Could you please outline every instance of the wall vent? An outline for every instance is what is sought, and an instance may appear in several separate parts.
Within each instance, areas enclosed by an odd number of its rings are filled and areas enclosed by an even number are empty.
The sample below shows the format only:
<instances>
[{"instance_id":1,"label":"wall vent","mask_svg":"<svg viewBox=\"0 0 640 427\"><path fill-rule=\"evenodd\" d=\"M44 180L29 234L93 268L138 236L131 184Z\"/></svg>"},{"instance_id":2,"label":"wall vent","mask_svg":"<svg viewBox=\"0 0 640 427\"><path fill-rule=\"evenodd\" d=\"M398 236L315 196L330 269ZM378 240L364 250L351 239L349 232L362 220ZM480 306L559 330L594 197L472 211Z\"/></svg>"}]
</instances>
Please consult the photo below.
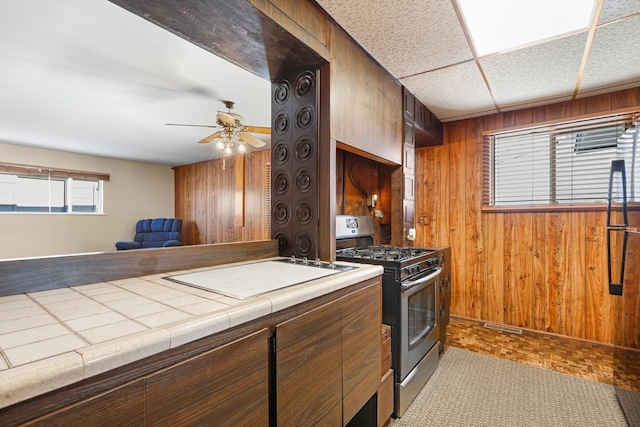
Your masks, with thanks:
<instances>
[{"instance_id":1,"label":"wall vent","mask_svg":"<svg viewBox=\"0 0 640 427\"><path fill-rule=\"evenodd\" d=\"M483 327L490 329L517 334L522 334L523 330L520 328L513 327L504 325L488 323L484 323Z\"/></svg>"}]
</instances>

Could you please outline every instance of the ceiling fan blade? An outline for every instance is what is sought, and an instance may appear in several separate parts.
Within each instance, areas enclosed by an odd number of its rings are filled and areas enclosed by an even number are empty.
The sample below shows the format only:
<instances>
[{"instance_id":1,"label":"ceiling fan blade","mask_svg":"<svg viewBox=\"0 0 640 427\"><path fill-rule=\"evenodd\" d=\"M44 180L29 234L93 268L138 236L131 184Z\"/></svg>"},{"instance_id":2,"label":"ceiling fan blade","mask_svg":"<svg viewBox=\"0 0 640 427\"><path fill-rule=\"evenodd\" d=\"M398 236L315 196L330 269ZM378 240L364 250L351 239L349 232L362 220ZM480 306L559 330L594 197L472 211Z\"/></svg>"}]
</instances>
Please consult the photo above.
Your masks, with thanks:
<instances>
[{"instance_id":1,"label":"ceiling fan blade","mask_svg":"<svg viewBox=\"0 0 640 427\"><path fill-rule=\"evenodd\" d=\"M235 118L231 115L227 113L221 112L219 111L217 114L218 119L223 123L228 125L235 126Z\"/></svg>"},{"instance_id":2,"label":"ceiling fan blade","mask_svg":"<svg viewBox=\"0 0 640 427\"><path fill-rule=\"evenodd\" d=\"M222 133L222 131L217 131L219 132L216 132L199 141L198 140L198 144L203 144L211 142L214 139Z\"/></svg>"},{"instance_id":3,"label":"ceiling fan blade","mask_svg":"<svg viewBox=\"0 0 640 427\"><path fill-rule=\"evenodd\" d=\"M247 130L247 132L262 134L271 134L271 128L267 127L253 126L246 126Z\"/></svg>"},{"instance_id":4,"label":"ceiling fan blade","mask_svg":"<svg viewBox=\"0 0 640 427\"><path fill-rule=\"evenodd\" d=\"M240 135L241 139L255 148L260 148L266 145L267 144L263 141L243 131Z\"/></svg>"},{"instance_id":5,"label":"ceiling fan blade","mask_svg":"<svg viewBox=\"0 0 640 427\"><path fill-rule=\"evenodd\" d=\"M165 123L165 125L172 126L180 126L199 127L213 128L217 128L220 126L216 125L205 125L191 124L187 124L169 123Z\"/></svg>"}]
</instances>

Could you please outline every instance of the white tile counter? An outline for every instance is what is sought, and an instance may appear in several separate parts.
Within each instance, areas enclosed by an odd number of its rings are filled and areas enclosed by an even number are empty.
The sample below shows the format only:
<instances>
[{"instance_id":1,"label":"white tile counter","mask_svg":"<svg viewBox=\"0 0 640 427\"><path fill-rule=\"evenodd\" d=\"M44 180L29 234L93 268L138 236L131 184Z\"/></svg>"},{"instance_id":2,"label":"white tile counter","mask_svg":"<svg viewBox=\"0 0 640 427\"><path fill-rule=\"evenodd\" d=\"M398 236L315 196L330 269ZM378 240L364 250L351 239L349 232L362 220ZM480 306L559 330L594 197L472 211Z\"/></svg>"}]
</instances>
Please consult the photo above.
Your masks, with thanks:
<instances>
[{"instance_id":1,"label":"white tile counter","mask_svg":"<svg viewBox=\"0 0 640 427\"><path fill-rule=\"evenodd\" d=\"M0 409L10 405L161 352L227 329L382 274L382 266L341 262L338 265L352 265L358 268L244 299L238 299L174 282L164 277L228 267L227 265L70 287L10 296L0 297Z\"/></svg>"}]
</instances>

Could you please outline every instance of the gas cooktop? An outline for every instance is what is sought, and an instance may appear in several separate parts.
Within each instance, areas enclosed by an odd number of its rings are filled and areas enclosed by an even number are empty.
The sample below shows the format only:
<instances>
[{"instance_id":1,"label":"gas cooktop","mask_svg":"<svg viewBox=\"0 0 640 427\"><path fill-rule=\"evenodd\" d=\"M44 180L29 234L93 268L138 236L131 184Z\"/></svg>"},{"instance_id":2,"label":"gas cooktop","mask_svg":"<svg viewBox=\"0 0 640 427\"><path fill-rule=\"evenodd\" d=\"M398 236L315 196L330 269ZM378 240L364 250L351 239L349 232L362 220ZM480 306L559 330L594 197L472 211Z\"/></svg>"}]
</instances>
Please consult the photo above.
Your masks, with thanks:
<instances>
[{"instance_id":1,"label":"gas cooktop","mask_svg":"<svg viewBox=\"0 0 640 427\"><path fill-rule=\"evenodd\" d=\"M353 247L340 249L335 252L338 258L345 259L364 259L386 261L405 261L415 259L434 252L433 250L424 248L387 246L381 245L377 246L369 246L361 248Z\"/></svg>"}]
</instances>

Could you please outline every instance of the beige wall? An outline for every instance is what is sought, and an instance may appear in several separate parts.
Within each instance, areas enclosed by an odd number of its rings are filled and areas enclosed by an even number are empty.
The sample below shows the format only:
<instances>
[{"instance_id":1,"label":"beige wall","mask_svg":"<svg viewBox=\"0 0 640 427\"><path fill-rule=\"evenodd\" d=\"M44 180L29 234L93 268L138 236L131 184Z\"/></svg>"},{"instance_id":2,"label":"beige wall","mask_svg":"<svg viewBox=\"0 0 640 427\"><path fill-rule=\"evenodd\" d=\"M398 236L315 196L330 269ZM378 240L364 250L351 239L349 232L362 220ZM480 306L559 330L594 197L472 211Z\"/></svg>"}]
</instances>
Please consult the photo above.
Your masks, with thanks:
<instances>
[{"instance_id":1,"label":"beige wall","mask_svg":"<svg viewBox=\"0 0 640 427\"><path fill-rule=\"evenodd\" d=\"M0 162L26 164L106 173L110 174L110 181L104 183L104 215L68 214L0 213L0 259L93 252L114 251L116 240L132 240L136 221L141 218L174 217L174 176L172 167L27 147L0 143Z\"/></svg>"}]
</instances>

